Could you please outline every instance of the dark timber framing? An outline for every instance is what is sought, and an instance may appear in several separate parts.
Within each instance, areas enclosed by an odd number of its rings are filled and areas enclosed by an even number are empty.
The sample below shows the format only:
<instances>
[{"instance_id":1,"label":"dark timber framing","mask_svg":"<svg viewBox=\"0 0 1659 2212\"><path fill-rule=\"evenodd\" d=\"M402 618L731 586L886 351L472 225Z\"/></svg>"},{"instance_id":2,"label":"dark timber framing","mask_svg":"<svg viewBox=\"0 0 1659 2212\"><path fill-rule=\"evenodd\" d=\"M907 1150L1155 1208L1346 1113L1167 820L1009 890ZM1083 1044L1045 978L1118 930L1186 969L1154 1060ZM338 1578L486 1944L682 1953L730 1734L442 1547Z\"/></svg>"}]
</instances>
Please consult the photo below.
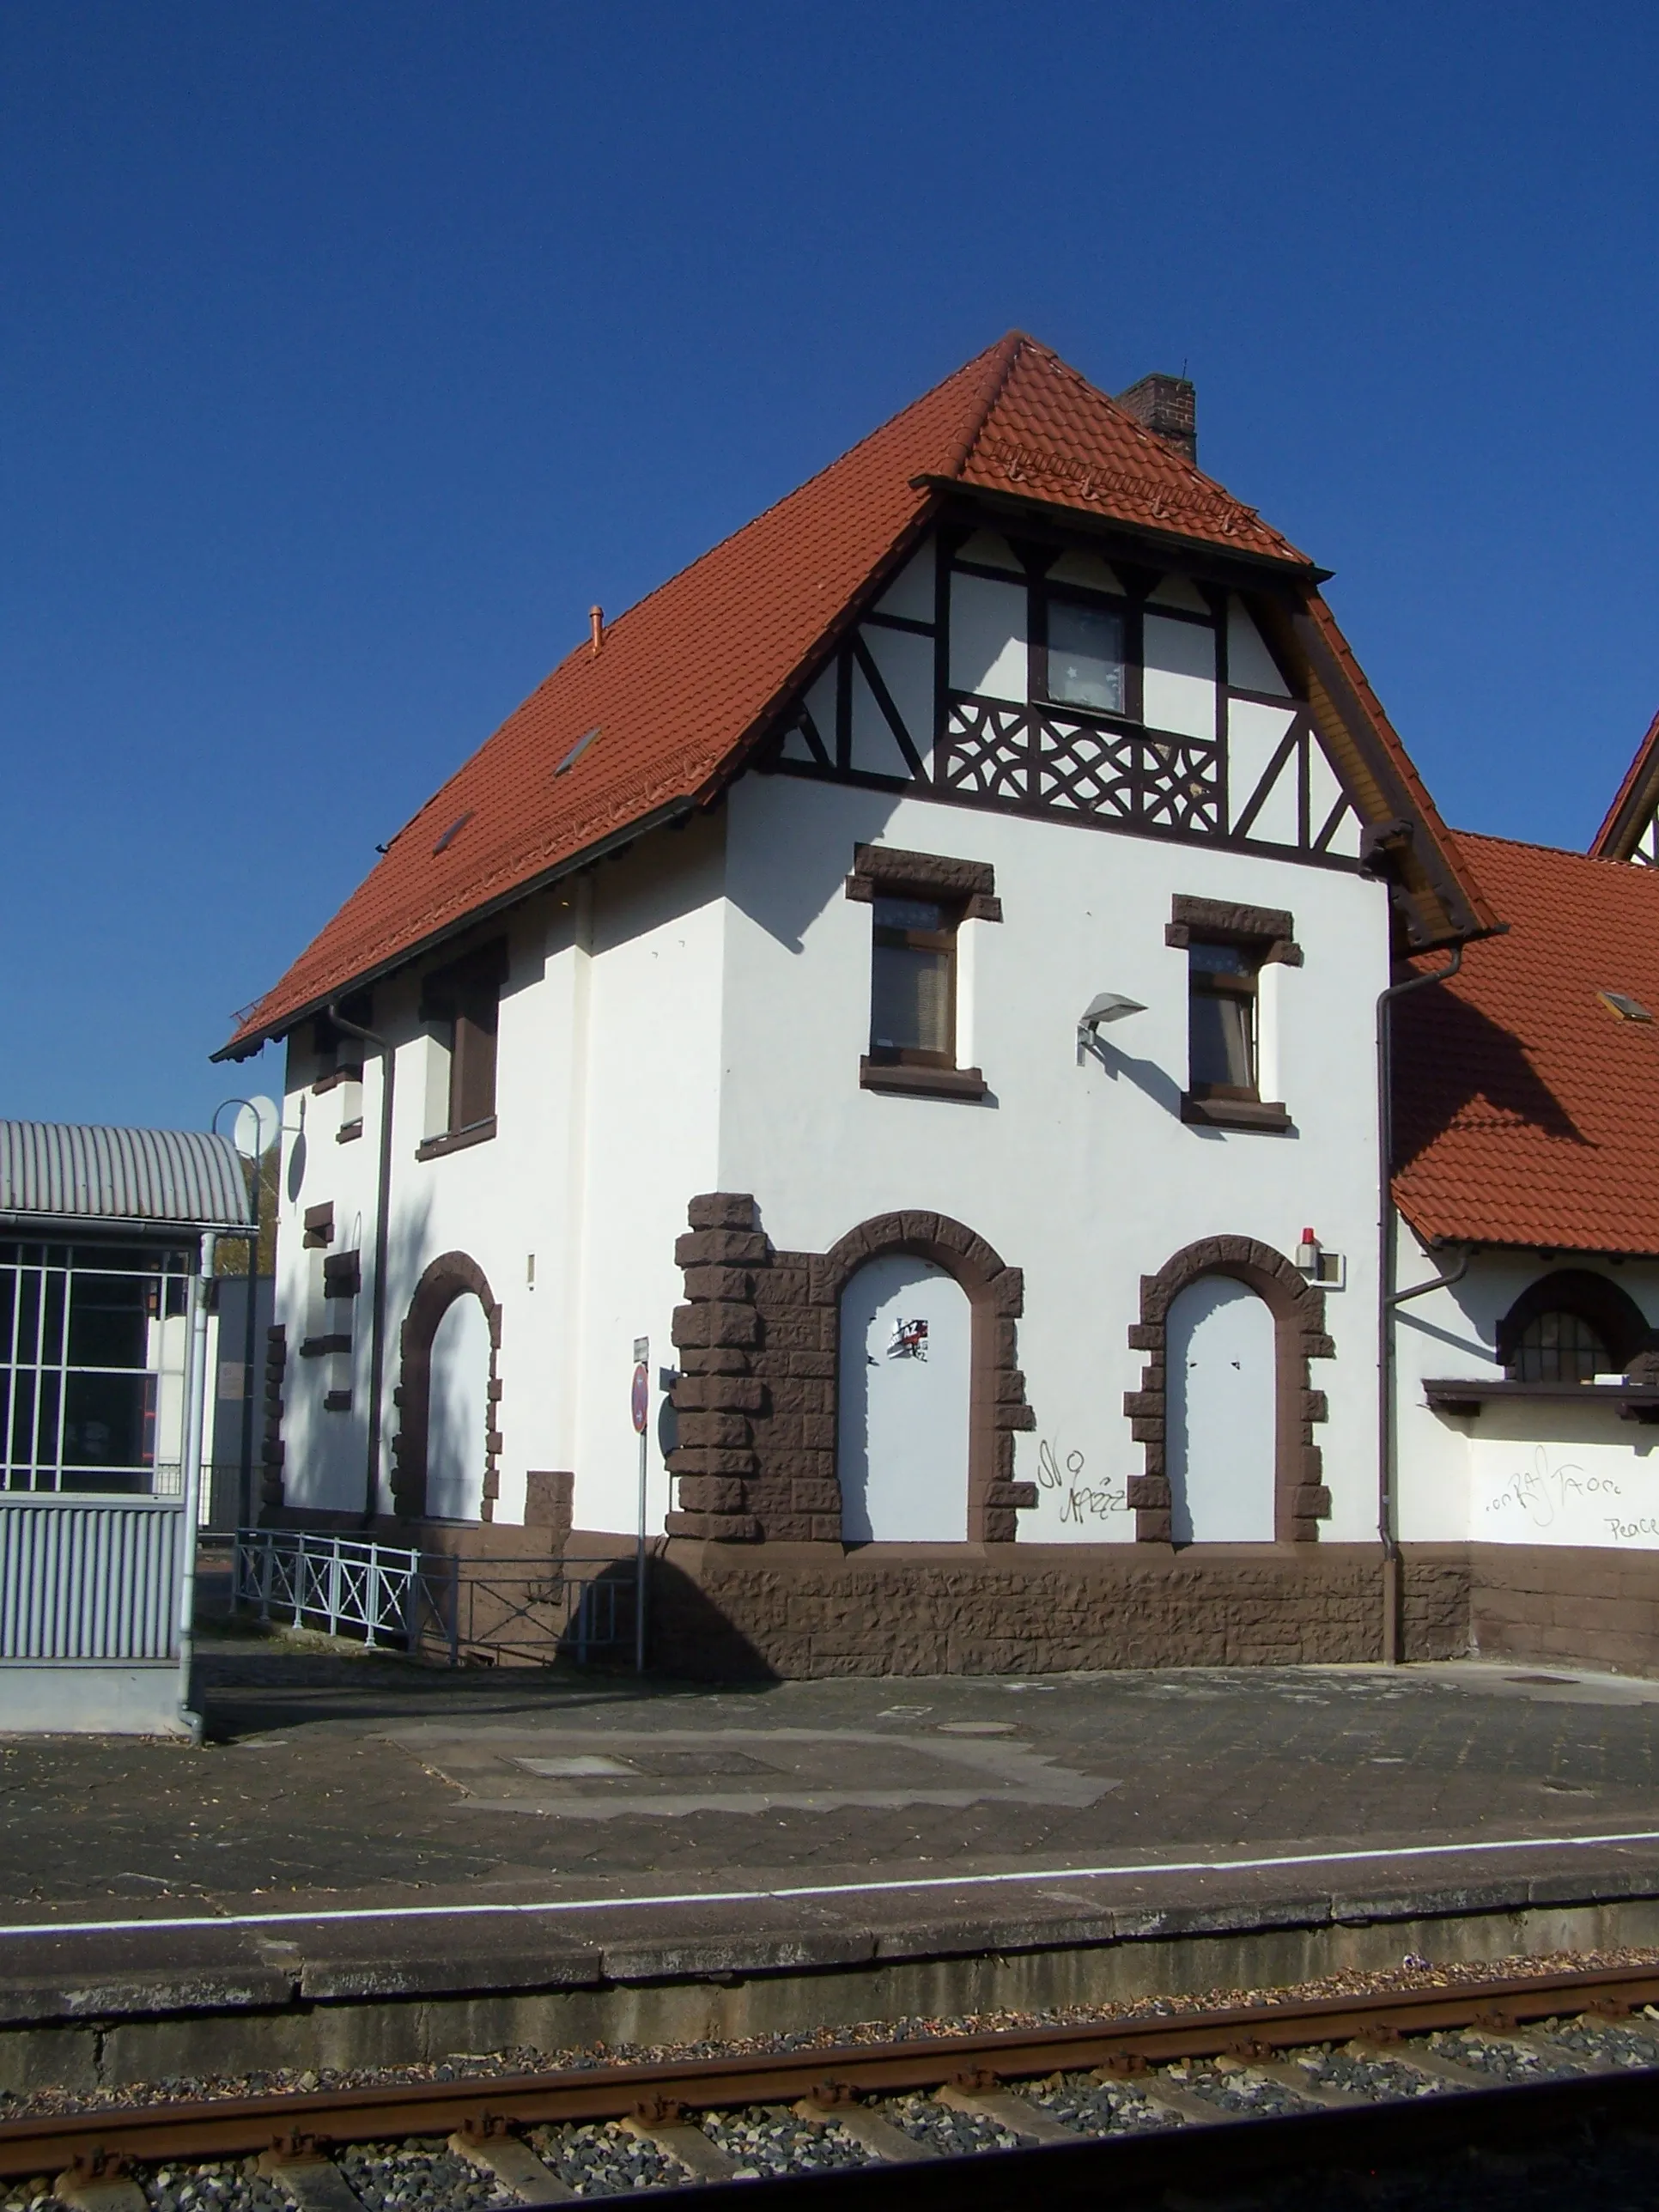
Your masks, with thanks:
<instances>
[{"instance_id":1,"label":"dark timber framing","mask_svg":"<svg viewBox=\"0 0 1659 2212\"><path fill-rule=\"evenodd\" d=\"M834 780L884 792L918 792L936 802L1020 813L1157 838L1199 842L1358 872L1363 861L1330 849L1346 818L1361 814L1333 762L1340 797L1314 814L1310 752L1320 744L1309 698L1300 696L1273 636L1293 609L1278 606L1285 580L1271 580L1279 622L1262 619L1263 574L1246 569L1245 604L1286 687L1283 695L1232 684L1228 657L1228 592L1242 588L1237 574L1221 583L1168 555L1152 566L1144 544L1088 541L1113 568L1124 588L1116 592L1049 574L1063 550L1080 544L1076 532L1054 532L1027 512L1018 527L999 518L1018 568L963 558L975 521L944 520L936 531L933 622L867 606L847 621L757 757L766 772ZM951 684L951 586L957 576L977 577L1025 591L1030 678L1023 701L964 692ZM1101 607L1117 615L1124 628L1124 707L1118 714L1044 696L1048 607L1051 600ZM1203 630L1213 640L1216 707L1213 729L1203 736L1158 729L1143 720L1146 622L1151 617ZM933 730L910 729L865 636L866 629L933 639ZM1290 717L1271 754L1237 805L1230 786L1230 720L1234 703L1268 708ZM905 771L899 775L854 765L854 677L861 677ZM1295 798L1294 842L1277 842L1255 834L1270 799L1278 799L1288 775ZM1161 601L1158 586L1172 576L1191 584L1210 611ZM827 672L833 684L832 726L827 730L807 701ZM888 568L872 589L876 600L897 571ZM785 754L793 737L806 757Z\"/></svg>"}]
</instances>

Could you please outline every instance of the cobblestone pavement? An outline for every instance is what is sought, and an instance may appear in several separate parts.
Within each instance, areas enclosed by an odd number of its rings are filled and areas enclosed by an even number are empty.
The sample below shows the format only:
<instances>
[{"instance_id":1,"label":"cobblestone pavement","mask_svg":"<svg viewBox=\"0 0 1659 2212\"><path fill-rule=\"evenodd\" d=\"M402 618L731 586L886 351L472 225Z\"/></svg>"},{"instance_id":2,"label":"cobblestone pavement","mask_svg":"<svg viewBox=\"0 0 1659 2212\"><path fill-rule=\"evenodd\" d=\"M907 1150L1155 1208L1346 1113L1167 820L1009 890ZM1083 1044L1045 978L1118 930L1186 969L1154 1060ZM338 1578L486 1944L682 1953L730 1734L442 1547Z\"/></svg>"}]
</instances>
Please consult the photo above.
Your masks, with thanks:
<instances>
[{"instance_id":1,"label":"cobblestone pavement","mask_svg":"<svg viewBox=\"0 0 1659 2212\"><path fill-rule=\"evenodd\" d=\"M210 1741L200 1749L144 1741L0 1738L0 1898L16 1906L188 1899L212 1911L258 1899L438 1897L558 1876L665 1875L692 1885L833 1868L920 1873L1030 1861L1055 1865L1190 1850L1287 1849L1607 1832L1658 1826L1659 1685L1485 1666L1130 1673L1048 1678L848 1680L720 1690L559 1672L450 1675L304 1638L222 1638L204 1648ZM799 1790L753 1777L781 1771L775 1732L809 1732L842 1765L814 1768ZM574 1818L557 1810L561 1789L626 1796L645 1771L664 1803ZM694 1808L711 1732L745 1732L705 1782L745 1809ZM957 1802L871 1802L914 1765L917 1789ZM890 1735L915 1749L878 1758L870 1741ZM479 1778L492 1759L517 1788Z\"/></svg>"}]
</instances>

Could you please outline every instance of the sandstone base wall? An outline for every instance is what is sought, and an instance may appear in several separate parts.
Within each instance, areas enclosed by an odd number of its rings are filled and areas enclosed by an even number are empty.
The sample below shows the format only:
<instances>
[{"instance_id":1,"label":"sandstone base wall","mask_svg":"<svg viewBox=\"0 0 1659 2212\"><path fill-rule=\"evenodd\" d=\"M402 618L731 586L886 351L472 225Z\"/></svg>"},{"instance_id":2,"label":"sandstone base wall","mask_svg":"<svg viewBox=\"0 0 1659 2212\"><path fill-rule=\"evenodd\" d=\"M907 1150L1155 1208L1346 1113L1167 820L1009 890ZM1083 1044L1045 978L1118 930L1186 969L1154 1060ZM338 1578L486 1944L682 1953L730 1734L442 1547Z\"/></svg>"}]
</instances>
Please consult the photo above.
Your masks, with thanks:
<instances>
[{"instance_id":1,"label":"sandstone base wall","mask_svg":"<svg viewBox=\"0 0 1659 2212\"><path fill-rule=\"evenodd\" d=\"M924 1547L738 1546L674 1540L664 1547L653 1573L653 1659L661 1670L702 1679L986 1673L1377 1662L1382 1656L1382 1579L1376 1546L1103 1547ZM1407 1662L1476 1656L1659 1675L1659 1554L1485 1546L1407 1547L1401 1588L1401 1648Z\"/></svg>"}]
</instances>

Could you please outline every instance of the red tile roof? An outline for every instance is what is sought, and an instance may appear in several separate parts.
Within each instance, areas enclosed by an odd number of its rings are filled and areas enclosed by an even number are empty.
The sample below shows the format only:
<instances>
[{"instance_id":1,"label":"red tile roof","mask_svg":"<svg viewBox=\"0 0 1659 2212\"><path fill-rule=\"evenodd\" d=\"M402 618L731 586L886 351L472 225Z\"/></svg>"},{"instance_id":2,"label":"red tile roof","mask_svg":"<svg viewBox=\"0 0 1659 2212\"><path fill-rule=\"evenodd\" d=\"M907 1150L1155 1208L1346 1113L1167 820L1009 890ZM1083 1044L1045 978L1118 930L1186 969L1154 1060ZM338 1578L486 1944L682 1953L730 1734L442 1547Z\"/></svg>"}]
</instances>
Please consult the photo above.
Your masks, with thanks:
<instances>
[{"instance_id":1,"label":"red tile roof","mask_svg":"<svg viewBox=\"0 0 1659 2212\"><path fill-rule=\"evenodd\" d=\"M1595 1252L1659 1254L1659 871L1549 848L1459 834L1510 931L1468 947L1458 978L1404 997L1395 1007L1395 1195L1402 1212L1424 1237ZM1605 989L1629 994L1656 1017L1651 1024L1620 1018L1597 995Z\"/></svg>"},{"instance_id":2,"label":"red tile roof","mask_svg":"<svg viewBox=\"0 0 1659 2212\"><path fill-rule=\"evenodd\" d=\"M713 800L863 592L921 534L940 484L960 483L1241 553L1316 582L1306 556L1043 346L1012 332L611 623L597 655L585 641L565 659L393 840L385 858L270 991L245 1013L222 1057L247 1051L337 996L659 815ZM555 771L582 738L597 731L563 775Z\"/></svg>"},{"instance_id":3,"label":"red tile roof","mask_svg":"<svg viewBox=\"0 0 1659 2212\"><path fill-rule=\"evenodd\" d=\"M1659 714L1655 715L1589 850L1598 858L1628 860L1659 800Z\"/></svg>"}]
</instances>

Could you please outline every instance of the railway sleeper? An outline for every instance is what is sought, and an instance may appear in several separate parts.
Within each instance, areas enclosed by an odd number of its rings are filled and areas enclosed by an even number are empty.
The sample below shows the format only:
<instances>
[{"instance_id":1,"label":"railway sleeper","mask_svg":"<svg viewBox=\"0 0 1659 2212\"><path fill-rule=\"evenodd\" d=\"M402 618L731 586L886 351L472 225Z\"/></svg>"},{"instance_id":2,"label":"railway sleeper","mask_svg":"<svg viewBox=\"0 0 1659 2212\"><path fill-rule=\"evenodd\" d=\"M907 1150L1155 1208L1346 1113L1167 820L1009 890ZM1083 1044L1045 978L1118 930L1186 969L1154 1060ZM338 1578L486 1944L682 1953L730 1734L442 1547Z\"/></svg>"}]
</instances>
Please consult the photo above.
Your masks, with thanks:
<instances>
[{"instance_id":1,"label":"railway sleeper","mask_svg":"<svg viewBox=\"0 0 1659 2212\"><path fill-rule=\"evenodd\" d=\"M1150 2072L1133 2075L1134 2088L1150 2108L1188 2125L1205 2126L1229 2122L1234 2116L1197 2093L1170 2081L1166 2076ZM1125 2079L1121 2069L1101 2068L1093 2071L1091 2078L1103 2086Z\"/></svg>"},{"instance_id":2,"label":"railway sleeper","mask_svg":"<svg viewBox=\"0 0 1659 2212\"><path fill-rule=\"evenodd\" d=\"M793 2108L797 2117L815 2126L836 2126L878 2161L890 2163L928 2162L941 2155L932 2145L920 2142L860 2101L854 2094L836 2083L825 2083L811 2096L798 2101Z\"/></svg>"},{"instance_id":3,"label":"railway sleeper","mask_svg":"<svg viewBox=\"0 0 1659 2212\"><path fill-rule=\"evenodd\" d=\"M698 2182L714 2182L734 2179L738 2172L737 2165L695 2122L686 2118L682 2107L670 2100L654 2099L623 2119L622 2128L676 2161Z\"/></svg>"},{"instance_id":4,"label":"railway sleeper","mask_svg":"<svg viewBox=\"0 0 1659 2212\"><path fill-rule=\"evenodd\" d=\"M1238 2059L1238 2069L1248 2076L1257 2076L1291 2090L1296 2096L1316 2106L1330 2109L1349 2109L1373 2105L1376 2100L1358 2091L1316 2081L1309 2068L1296 2061L1265 2055Z\"/></svg>"},{"instance_id":5,"label":"railway sleeper","mask_svg":"<svg viewBox=\"0 0 1659 2212\"><path fill-rule=\"evenodd\" d=\"M453 2153L509 2190L523 2206L544 2206L572 2199L576 2192L544 2162L526 2143L507 2131L503 2124L485 2114L477 2124L471 2124L450 2136L447 2145Z\"/></svg>"},{"instance_id":6,"label":"railway sleeper","mask_svg":"<svg viewBox=\"0 0 1659 2212\"><path fill-rule=\"evenodd\" d=\"M362 2203L343 2172L333 2161L314 2148L301 2147L291 2149L285 2146L266 2152L258 2160L258 2172L286 2192L301 2212L363 2212Z\"/></svg>"},{"instance_id":7,"label":"railway sleeper","mask_svg":"<svg viewBox=\"0 0 1659 2212\"><path fill-rule=\"evenodd\" d=\"M147 2199L139 2185L129 2177L124 2160L95 2148L76 2156L72 2165L58 2176L53 2183L54 2197L74 2212L149 2212Z\"/></svg>"},{"instance_id":8,"label":"railway sleeper","mask_svg":"<svg viewBox=\"0 0 1659 2212\"><path fill-rule=\"evenodd\" d=\"M1024 2096L1002 2089L993 2076L985 2087L974 2079L949 2083L937 2092L938 2102L973 2117L988 2119L1024 2139L1035 2143L1076 2142L1086 2139L1079 2130L1044 2112Z\"/></svg>"},{"instance_id":9,"label":"railway sleeper","mask_svg":"<svg viewBox=\"0 0 1659 2212\"><path fill-rule=\"evenodd\" d=\"M1352 2056L1369 2063L1390 2063L1406 2067L1456 2088L1486 2088L1493 2086L1492 2075L1437 2053L1415 2042L1382 2039L1356 2039L1344 2047Z\"/></svg>"}]
</instances>

